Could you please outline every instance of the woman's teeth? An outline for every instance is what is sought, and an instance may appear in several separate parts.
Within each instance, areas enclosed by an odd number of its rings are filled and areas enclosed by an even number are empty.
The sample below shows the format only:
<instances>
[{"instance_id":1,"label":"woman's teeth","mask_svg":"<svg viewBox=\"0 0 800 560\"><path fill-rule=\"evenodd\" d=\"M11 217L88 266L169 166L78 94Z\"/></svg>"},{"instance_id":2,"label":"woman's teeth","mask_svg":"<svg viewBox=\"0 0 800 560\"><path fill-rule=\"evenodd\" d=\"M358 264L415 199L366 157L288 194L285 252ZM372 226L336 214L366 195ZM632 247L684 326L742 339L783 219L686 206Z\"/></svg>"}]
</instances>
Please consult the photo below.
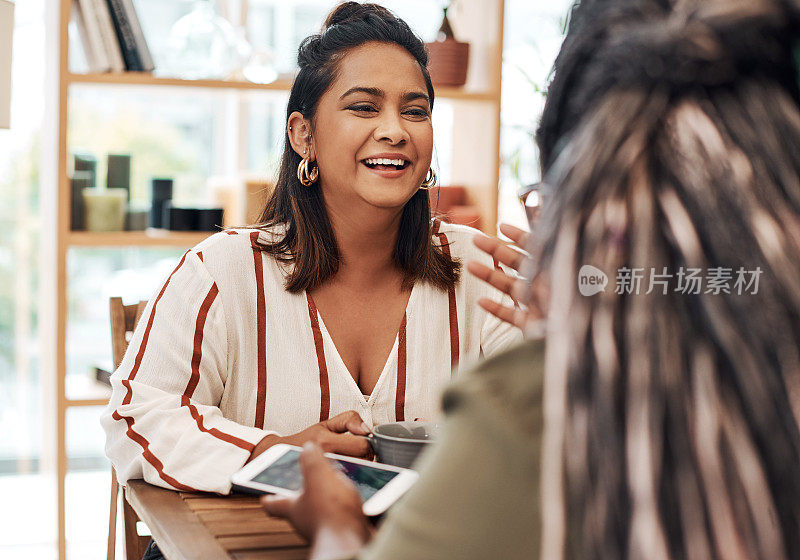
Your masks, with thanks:
<instances>
[{"instance_id":1,"label":"woman's teeth","mask_svg":"<svg viewBox=\"0 0 800 560\"><path fill-rule=\"evenodd\" d=\"M405 167L407 162L402 159L374 158L369 158L364 160L365 164L370 167L375 168L379 166L384 167L392 167L396 169L400 169Z\"/></svg>"}]
</instances>

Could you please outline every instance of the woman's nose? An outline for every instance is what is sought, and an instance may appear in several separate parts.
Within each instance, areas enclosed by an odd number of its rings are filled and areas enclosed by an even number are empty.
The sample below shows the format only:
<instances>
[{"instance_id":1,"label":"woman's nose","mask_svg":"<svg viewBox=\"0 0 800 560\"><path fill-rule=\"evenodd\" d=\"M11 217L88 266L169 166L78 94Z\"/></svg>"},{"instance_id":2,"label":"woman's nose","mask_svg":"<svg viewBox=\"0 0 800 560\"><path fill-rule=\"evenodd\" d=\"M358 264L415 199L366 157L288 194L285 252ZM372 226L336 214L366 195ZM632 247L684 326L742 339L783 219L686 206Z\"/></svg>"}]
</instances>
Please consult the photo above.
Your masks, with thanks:
<instances>
[{"instance_id":1,"label":"woman's nose","mask_svg":"<svg viewBox=\"0 0 800 560\"><path fill-rule=\"evenodd\" d=\"M379 141L387 141L394 145L403 143L409 141L409 135L400 116L388 112L380 116L373 135L375 140Z\"/></svg>"}]
</instances>

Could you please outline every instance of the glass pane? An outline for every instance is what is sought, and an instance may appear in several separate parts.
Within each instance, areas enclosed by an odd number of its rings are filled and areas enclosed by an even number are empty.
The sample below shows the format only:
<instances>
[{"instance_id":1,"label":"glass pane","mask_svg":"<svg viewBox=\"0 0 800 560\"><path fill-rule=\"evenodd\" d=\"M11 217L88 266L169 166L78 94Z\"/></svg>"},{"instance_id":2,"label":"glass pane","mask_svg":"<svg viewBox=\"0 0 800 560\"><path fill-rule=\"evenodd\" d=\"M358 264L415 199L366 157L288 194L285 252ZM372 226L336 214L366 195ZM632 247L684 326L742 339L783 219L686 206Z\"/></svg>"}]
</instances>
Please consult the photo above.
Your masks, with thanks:
<instances>
[{"instance_id":1,"label":"glass pane","mask_svg":"<svg viewBox=\"0 0 800 560\"><path fill-rule=\"evenodd\" d=\"M251 94L247 96L247 141L248 169L252 173L274 179L277 175L285 137L286 105L288 101L288 94L275 95Z\"/></svg>"},{"instance_id":2,"label":"glass pane","mask_svg":"<svg viewBox=\"0 0 800 560\"><path fill-rule=\"evenodd\" d=\"M106 407L100 406L90 407L68 407L67 412L66 435L68 470L74 473L80 472L105 471L110 469L110 463L106 457L104 449L105 443L105 433L100 424L100 416Z\"/></svg>"},{"instance_id":3,"label":"glass pane","mask_svg":"<svg viewBox=\"0 0 800 560\"><path fill-rule=\"evenodd\" d=\"M176 248L152 249L124 248L83 248L70 250L68 257L68 274L69 300L67 334L67 395L69 399L90 398L101 398L108 395L108 389L94 381L96 366L109 371L112 367L108 301L110 297L119 296L127 304L149 299L157 290L175 266L184 250Z\"/></svg>"},{"instance_id":4,"label":"glass pane","mask_svg":"<svg viewBox=\"0 0 800 560\"><path fill-rule=\"evenodd\" d=\"M0 232L0 371L0 504L0 558L51 559L55 557L56 530L55 513L55 475L43 472L43 425L53 426L56 411L50 402L42 406L38 335L39 265L39 171L41 144L41 126L44 106L44 65L45 33L43 0L15 2L15 28L13 37L11 90L11 129L0 129L0 220L4 225Z\"/></svg>"},{"instance_id":5,"label":"glass pane","mask_svg":"<svg viewBox=\"0 0 800 560\"><path fill-rule=\"evenodd\" d=\"M38 472L41 467L43 423L51 424L55 414L42 405L38 334L39 268L39 169L41 146L41 127L44 105L44 49L45 45L44 4L43 0L29 0L15 4L11 86L11 129L0 129L0 221L3 225L0 235L0 433L0 482L13 488L16 483L34 486L38 476L23 477L5 476ZM8 557L4 545L25 539L29 533L10 530L8 542L2 526L0 530L0 558ZM0 494L6 504L7 495Z\"/></svg>"},{"instance_id":6,"label":"glass pane","mask_svg":"<svg viewBox=\"0 0 800 560\"><path fill-rule=\"evenodd\" d=\"M516 195L520 187L539 181L539 156L534 140L535 132L544 103L546 89L550 78L550 71L563 39L566 17L571 0L558 0L546 3L531 3L524 0L507 0L505 7L504 48L503 59L501 120L501 155L502 159L499 210L499 219L522 227L527 224L524 211Z\"/></svg>"}]
</instances>

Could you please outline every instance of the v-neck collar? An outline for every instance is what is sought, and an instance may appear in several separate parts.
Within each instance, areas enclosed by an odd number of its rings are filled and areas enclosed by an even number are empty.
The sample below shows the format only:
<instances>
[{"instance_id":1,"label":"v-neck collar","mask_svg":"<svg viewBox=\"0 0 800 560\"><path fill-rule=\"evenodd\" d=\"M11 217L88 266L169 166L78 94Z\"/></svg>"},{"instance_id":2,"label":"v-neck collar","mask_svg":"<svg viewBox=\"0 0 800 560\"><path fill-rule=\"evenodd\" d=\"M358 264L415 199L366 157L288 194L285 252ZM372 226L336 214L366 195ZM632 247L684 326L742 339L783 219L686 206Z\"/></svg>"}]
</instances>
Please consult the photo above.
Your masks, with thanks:
<instances>
[{"instance_id":1,"label":"v-neck collar","mask_svg":"<svg viewBox=\"0 0 800 560\"><path fill-rule=\"evenodd\" d=\"M400 333L412 316L411 311L417 289L417 282L412 287L404 312L404 317L395 336L393 345L370 395L366 399L354 377L345 364L335 343L323 320L322 316L313 300L312 295L306 292L307 300L313 304L313 308L322 334L329 342L334 351L335 359L349 381L346 382L364 404L372 404L375 400L381 386L386 383L390 375L391 365L398 363Z\"/></svg>"}]
</instances>

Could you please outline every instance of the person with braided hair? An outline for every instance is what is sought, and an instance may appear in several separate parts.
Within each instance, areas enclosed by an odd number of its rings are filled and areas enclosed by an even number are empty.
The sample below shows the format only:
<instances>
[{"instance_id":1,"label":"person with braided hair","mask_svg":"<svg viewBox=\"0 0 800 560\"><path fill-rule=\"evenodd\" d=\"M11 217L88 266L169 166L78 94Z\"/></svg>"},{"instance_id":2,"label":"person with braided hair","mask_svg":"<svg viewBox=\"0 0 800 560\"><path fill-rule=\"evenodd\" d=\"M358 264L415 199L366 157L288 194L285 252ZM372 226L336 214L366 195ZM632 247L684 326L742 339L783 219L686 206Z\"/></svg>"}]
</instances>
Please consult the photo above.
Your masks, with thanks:
<instances>
[{"instance_id":1,"label":"person with braided hair","mask_svg":"<svg viewBox=\"0 0 800 560\"><path fill-rule=\"evenodd\" d=\"M796 50L800 36L800 4L794 0L707 0L703 1L583 0L576 8L555 71L537 137L548 192L547 205L528 242L530 261L493 240L476 241L484 250L533 278L523 282L480 266L469 266L479 277L529 304L524 314L508 306L486 305L490 311L540 337L485 363L453 385L446 395L445 438L423 458L419 483L390 513L374 537L349 486L334 475L313 445L303 455L308 489L298 499L265 499L266 510L289 517L314 543L312 558L402 559L568 558L573 559L798 559L800 555L800 106ZM583 296L578 273L589 264L613 279L620 270L655 270L663 281L639 292L608 288ZM679 270L758 270L759 288L743 293L734 288L681 290Z\"/></svg>"}]
</instances>

